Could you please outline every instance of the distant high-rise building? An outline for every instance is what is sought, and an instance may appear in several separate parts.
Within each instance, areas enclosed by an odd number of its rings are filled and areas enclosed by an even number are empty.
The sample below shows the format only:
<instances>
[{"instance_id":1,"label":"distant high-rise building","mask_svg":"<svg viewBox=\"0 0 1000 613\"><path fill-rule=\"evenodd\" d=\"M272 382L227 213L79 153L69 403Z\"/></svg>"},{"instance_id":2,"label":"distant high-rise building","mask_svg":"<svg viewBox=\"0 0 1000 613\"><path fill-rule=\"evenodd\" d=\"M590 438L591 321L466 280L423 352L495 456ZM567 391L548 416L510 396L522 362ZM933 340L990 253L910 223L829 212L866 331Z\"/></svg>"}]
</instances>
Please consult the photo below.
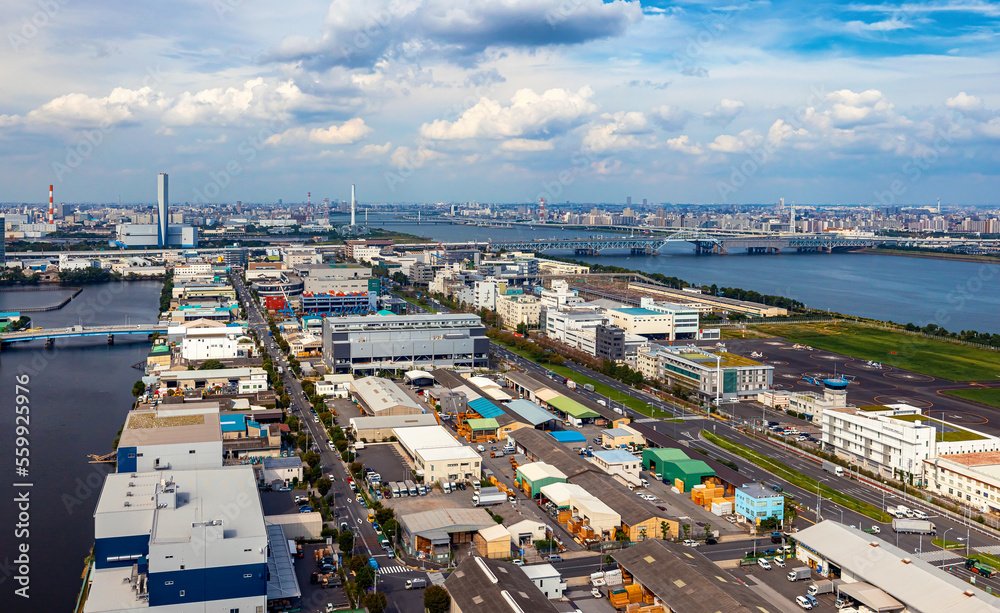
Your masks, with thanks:
<instances>
[{"instance_id":1,"label":"distant high-rise building","mask_svg":"<svg viewBox=\"0 0 1000 613\"><path fill-rule=\"evenodd\" d=\"M168 240L169 214L168 175L165 173L159 173L158 178L158 246L163 247L167 245Z\"/></svg>"},{"instance_id":2,"label":"distant high-rise building","mask_svg":"<svg viewBox=\"0 0 1000 613\"><path fill-rule=\"evenodd\" d=\"M632 202L632 198L631 196L627 196L627 200L626 204L629 206L631 206Z\"/></svg>"},{"instance_id":3,"label":"distant high-rise building","mask_svg":"<svg viewBox=\"0 0 1000 613\"><path fill-rule=\"evenodd\" d=\"M4 215L0 215L0 267L5 266L5 247L6 225L6 219Z\"/></svg>"},{"instance_id":4,"label":"distant high-rise building","mask_svg":"<svg viewBox=\"0 0 1000 613\"><path fill-rule=\"evenodd\" d=\"M646 198L643 198L642 203L642 204L644 207L647 206L648 203Z\"/></svg>"}]
</instances>

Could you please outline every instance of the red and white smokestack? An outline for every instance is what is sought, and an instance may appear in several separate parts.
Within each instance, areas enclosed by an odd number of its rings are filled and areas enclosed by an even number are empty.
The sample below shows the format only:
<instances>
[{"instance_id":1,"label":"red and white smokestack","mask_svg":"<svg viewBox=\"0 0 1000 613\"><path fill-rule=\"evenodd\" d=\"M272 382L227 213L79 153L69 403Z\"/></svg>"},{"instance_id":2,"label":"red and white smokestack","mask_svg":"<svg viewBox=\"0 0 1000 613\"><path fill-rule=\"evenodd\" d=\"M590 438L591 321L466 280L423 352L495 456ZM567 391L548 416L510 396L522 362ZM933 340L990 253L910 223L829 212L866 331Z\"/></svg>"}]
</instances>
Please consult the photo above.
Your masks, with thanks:
<instances>
[{"instance_id":1,"label":"red and white smokestack","mask_svg":"<svg viewBox=\"0 0 1000 613\"><path fill-rule=\"evenodd\" d=\"M50 185L49 194L48 224L54 224L54 210L53 189L53 185Z\"/></svg>"}]
</instances>

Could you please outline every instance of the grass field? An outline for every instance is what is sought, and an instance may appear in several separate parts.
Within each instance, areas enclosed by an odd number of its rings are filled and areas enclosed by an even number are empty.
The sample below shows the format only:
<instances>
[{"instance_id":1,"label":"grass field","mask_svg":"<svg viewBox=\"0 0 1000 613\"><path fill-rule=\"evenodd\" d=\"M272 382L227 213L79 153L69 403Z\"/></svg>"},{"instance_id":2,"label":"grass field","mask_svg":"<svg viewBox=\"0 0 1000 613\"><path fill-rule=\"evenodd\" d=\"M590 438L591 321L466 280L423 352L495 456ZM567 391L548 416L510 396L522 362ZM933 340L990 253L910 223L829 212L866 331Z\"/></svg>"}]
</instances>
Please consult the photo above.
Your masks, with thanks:
<instances>
[{"instance_id":1,"label":"grass field","mask_svg":"<svg viewBox=\"0 0 1000 613\"><path fill-rule=\"evenodd\" d=\"M775 325L757 325L752 328L795 342L865 360L872 360L888 365L953 381L996 380L1000 372L1000 352L987 350L848 323L822 323Z\"/></svg>"},{"instance_id":2,"label":"grass field","mask_svg":"<svg viewBox=\"0 0 1000 613\"><path fill-rule=\"evenodd\" d=\"M940 432L936 435L938 441L949 442L982 440L986 437L961 429L955 429L950 431ZM910 415L896 415L890 418L910 422L920 421L925 425L937 424L947 427L951 427L938 420L929 418L921 414L912 414Z\"/></svg>"},{"instance_id":3,"label":"grass field","mask_svg":"<svg viewBox=\"0 0 1000 613\"><path fill-rule=\"evenodd\" d=\"M986 388L980 388L978 389L948 390L947 394L995 407L1000 408L1000 389Z\"/></svg>"},{"instance_id":4,"label":"grass field","mask_svg":"<svg viewBox=\"0 0 1000 613\"><path fill-rule=\"evenodd\" d=\"M725 438L703 430L702 435L709 441L748 460L769 472L807 491L814 491L819 487L825 498L877 521L885 523L892 520L887 514L877 507L841 493L840 491L821 483L818 484L816 480L791 469L784 464Z\"/></svg>"}]
</instances>

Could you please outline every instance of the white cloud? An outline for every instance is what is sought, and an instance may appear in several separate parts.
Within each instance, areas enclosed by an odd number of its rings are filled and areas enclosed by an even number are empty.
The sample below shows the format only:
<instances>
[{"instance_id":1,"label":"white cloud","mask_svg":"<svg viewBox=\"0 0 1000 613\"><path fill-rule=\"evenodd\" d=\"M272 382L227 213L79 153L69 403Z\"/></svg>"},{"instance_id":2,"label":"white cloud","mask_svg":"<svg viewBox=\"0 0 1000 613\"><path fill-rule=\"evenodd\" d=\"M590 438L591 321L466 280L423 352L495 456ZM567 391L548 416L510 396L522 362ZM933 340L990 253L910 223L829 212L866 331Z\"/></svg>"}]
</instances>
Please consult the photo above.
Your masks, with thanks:
<instances>
[{"instance_id":1,"label":"white cloud","mask_svg":"<svg viewBox=\"0 0 1000 613\"><path fill-rule=\"evenodd\" d=\"M809 136L809 131L804 128L794 128L783 120L778 118L769 129L767 138L769 142L777 146L789 139L804 138Z\"/></svg>"},{"instance_id":2,"label":"white cloud","mask_svg":"<svg viewBox=\"0 0 1000 613\"><path fill-rule=\"evenodd\" d=\"M332 124L328 129L316 128L309 130L302 127L290 129L282 133L273 135L264 142L268 144L292 144L306 142L316 143L324 145L337 145L352 144L362 139L372 132L372 128L366 125L362 118L353 118L338 126Z\"/></svg>"},{"instance_id":3,"label":"white cloud","mask_svg":"<svg viewBox=\"0 0 1000 613\"><path fill-rule=\"evenodd\" d=\"M147 87L136 90L121 88L114 88L109 95L104 97L92 97L85 94L75 93L60 96L29 112L23 119L23 123L33 128L52 126L71 128L82 128L103 125L115 125L136 121L150 113L158 112L166 103L163 95ZM6 116L8 123L14 123L15 116Z\"/></svg>"},{"instance_id":4,"label":"white cloud","mask_svg":"<svg viewBox=\"0 0 1000 613\"><path fill-rule=\"evenodd\" d=\"M398 168L419 168L428 162L445 157L443 153L427 148L418 148L415 150L407 146L400 146L390 155L390 160L393 165Z\"/></svg>"},{"instance_id":5,"label":"white cloud","mask_svg":"<svg viewBox=\"0 0 1000 613\"><path fill-rule=\"evenodd\" d=\"M262 76L245 82L241 88L232 87L206 89L192 93L184 91L163 115L162 119L165 124L175 126L188 126L198 124L228 124L244 118L267 119L285 118L292 108L303 100L303 94L293 82L266 83Z\"/></svg>"},{"instance_id":6,"label":"white cloud","mask_svg":"<svg viewBox=\"0 0 1000 613\"><path fill-rule=\"evenodd\" d=\"M666 105L662 105L652 109L651 113L655 122L659 124L664 130L671 131L677 131L683 128L687 123L691 117L690 113L677 107Z\"/></svg>"},{"instance_id":7,"label":"white cloud","mask_svg":"<svg viewBox=\"0 0 1000 613\"><path fill-rule=\"evenodd\" d=\"M742 112L745 106L744 102L738 100L722 99L712 110L703 114L704 119L707 123L720 125L724 126L729 124L737 116Z\"/></svg>"},{"instance_id":8,"label":"white cloud","mask_svg":"<svg viewBox=\"0 0 1000 613\"><path fill-rule=\"evenodd\" d=\"M701 155L704 151L702 145L698 143L692 143L688 135L684 135L667 140L667 146L672 150L692 155Z\"/></svg>"},{"instance_id":9,"label":"white cloud","mask_svg":"<svg viewBox=\"0 0 1000 613\"><path fill-rule=\"evenodd\" d=\"M529 152L550 151L554 149L554 143L550 140L511 139L505 141L500 144L499 149L507 151Z\"/></svg>"},{"instance_id":10,"label":"white cloud","mask_svg":"<svg viewBox=\"0 0 1000 613\"><path fill-rule=\"evenodd\" d=\"M723 153L742 153L760 144L763 140L760 134L754 129L747 129L735 136L726 134L720 135L711 143L708 146L711 150Z\"/></svg>"},{"instance_id":11,"label":"white cloud","mask_svg":"<svg viewBox=\"0 0 1000 613\"><path fill-rule=\"evenodd\" d=\"M439 120L420 126L420 135L425 138L437 140L452 140L478 138L499 138L541 135L557 132L576 124L585 116L597 111L597 106L589 101L594 92L587 86L576 92L564 89L550 89L540 95L529 89L518 90L512 98L510 106L505 107L495 100L484 98L467 110L455 121Z\"/></svg>"},{"instance_id":12,"label":"white cloud","mask_svg":"<svg viewBox=\"0 0 1000 613\"><path fill-rule=\"evenodd\" d=\"M855 92L844 88L826 95L826 101L832 105L828 114L836 127L847 128L859 125L885 122L890 120L893 112L893 105L879 90L867 90L863 92Z\"/></svg>"},{"instance_id":13,"label":"white cloud","mask_svg":"<svg viewBox=\"0 0 1000 613\"><path fill-rule=\"evenodd\" d=\"M583 138L582 145L587 150L596 152L613 151L643 146L634 135L649 132L648 121L642 112L618 112L611 114L604 114L600 117L610 122L591 126Z\"/></svg>"},{"instance_id":14,"label":"white cloud","mask_svg":"<svg viewBox=\"0 0 1000 613\"><path fill-rule=\"evenodd\" d=\"M959 93L955 96L947 99L945 103L946 107L963 111L976 111L981 110L984 106L983 100L977 96L966 94L964 91Z\"/></svg>"},{"instance_id":15,"label":"white cloud","mask_svg":"<svg viewBox=\"0 0 1000 613\"><path fill-rule=\"evenodd\" d=\"M367 155L378 156L385 155L391 148L391 141L382 145L370 144L364 146L361 150L361 155Z\"/></svg>"}]
</instances>

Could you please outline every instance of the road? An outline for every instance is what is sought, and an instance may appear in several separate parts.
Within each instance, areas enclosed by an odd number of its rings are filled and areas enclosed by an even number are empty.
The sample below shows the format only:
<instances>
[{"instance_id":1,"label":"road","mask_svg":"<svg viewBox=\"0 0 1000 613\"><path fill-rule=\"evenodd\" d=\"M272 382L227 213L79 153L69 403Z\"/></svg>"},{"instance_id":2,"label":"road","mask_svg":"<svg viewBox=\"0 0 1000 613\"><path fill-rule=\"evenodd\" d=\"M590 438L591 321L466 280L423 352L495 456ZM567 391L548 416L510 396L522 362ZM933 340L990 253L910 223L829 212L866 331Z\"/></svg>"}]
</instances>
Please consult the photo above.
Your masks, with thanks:
<instances>
[{"instance_id":1,"label":"road","mask_svg":"<svg viewBox=\"0 0 1000 613\"><path fill-rule=\"evenodd\" d=\"M808 512L796 519L797 527L804 528L816 522L817 505L820 509L820 518L839 521L847 525L871 529L877 522L828 500L820 500L815 490L806 491L774 476L740 457L697 440L701 429L715 429L717 433L781 462L790 468L855 498L882 509L900 504L925 511L936 525L937 533L951 541L967 543L971 549L998 545L997 539L978 533L976 523L963 523L938 515L934 507L917 505L891 490L885 493L846 477L839 477L823 471L821 465L747 435L726 422L711 420L692 414L578 364L567 361L564 366L607 385L619 393L641 399L663 410L673 412L685 422L656 424L649 422L636 424L651 441L663 446L674 446L685 439L699 447L712 449L715 456L729 459L738 463L740 475L747 477L747 482L756 481L779 485L807 508ZM878 537L909 552L925 551L929 562L945 567L957 575L967 577L970 573L956 563L961 561L960 554L950 555L931 544L931 537L895 533L889 523L878 523L881 533ZM703 554L716 561L739 557L755 547L752 541L728 546L723 542L718 545L700 548ZM493 350L494 354L522 369L544 375L548 370L495 343ZM736 416L746 413L746 418L760 419L760 409L736 404ZM608 407L619 408L634 419L645 420L649 419L626 406L609 401ZM977 584L1000 590L1000 577L988 580L977 576ZM804 430L810 423L792 418L781 412L781 422L794 422ZM763 537L757 540L757 547L767 549L772 546L769 538ZM576 392L598 399L607 398L577 387Z\"/></svg>"},{"instance_id":2,"label":"road","mask_svg":"<svg viewBox=\"0 0 1000 613\"><path fill-rule=\"evenodd\" d=\"M418 571L400 571L401 566L398 560L389 557L387 553L379 544L379 536L367 520L368 510L361 505L361 496L351 491L347 478L347 468L338 453L330 449L328 432L318 420L302 390L301 383L289 368L287 359L271 336L267 322L239 274L233 274L232 281L247 313L249 327L256 332L273 364L283 367L282 380L292 405L287 409L299 417L300 422L313 441L313 448L321 457L322 472L331 478L333 485L328 495L332 497L338 526L341 521L347 521L355 535L355 553L363 553L377 562L380 568L394 569L392 573L379 571L377 588L389 596L389 610L403 611L418 610L422 607L422 594L419 590L409 591L404 589L405 580L427 575Z\"/></svg>"}]
</instances>

